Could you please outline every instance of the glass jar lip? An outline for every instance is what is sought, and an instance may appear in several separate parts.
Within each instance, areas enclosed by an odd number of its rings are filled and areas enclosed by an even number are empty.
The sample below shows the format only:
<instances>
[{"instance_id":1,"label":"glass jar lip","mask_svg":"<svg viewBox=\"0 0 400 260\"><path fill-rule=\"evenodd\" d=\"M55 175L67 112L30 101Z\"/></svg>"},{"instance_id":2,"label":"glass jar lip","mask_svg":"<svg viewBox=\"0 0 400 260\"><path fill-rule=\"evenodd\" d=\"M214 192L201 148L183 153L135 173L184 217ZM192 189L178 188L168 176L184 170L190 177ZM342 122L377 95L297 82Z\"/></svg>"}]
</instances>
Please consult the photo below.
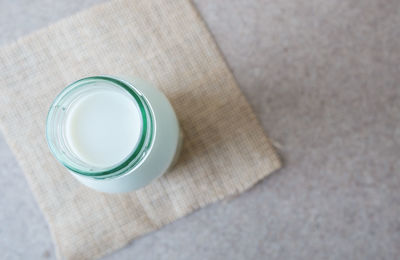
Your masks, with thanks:
<instances>
[{"instance_id":1,"label":"glass jar lip","mask_svg":"<svg viewBox=\"0 0 400 260\"><path fill-rule=\"evenodd\" d=\"M148 129L152 138L153 127L152 126L152 117L150 113L146 116L146 108L150 111L147 101L143 98L142 94L138 92L134 86L113 76L102 75L100 76L91 76L80 79L68 85L57 95L50 107L46 121L46 140L51 151L58 161L70 170L81 175L99 178L106 178L110 176L118 176L126 171L123 171L118 174L118 172L128 167L131 168L138 164L140 160L133 165L129 165L140 155L143 150L148 133ZM136 146L130 154L119 163L103 170L99 171L86 171L73 166L63 159L60 153L51 140L50 136L53 132L52 126L50 123L53 118L57 104L67 95L73 90L95 82L99 82L100 81L116 84L115 85L122 88L134 99L138 106L141 115L142 123L141 135Z\"/></svg>"}]
</instances>

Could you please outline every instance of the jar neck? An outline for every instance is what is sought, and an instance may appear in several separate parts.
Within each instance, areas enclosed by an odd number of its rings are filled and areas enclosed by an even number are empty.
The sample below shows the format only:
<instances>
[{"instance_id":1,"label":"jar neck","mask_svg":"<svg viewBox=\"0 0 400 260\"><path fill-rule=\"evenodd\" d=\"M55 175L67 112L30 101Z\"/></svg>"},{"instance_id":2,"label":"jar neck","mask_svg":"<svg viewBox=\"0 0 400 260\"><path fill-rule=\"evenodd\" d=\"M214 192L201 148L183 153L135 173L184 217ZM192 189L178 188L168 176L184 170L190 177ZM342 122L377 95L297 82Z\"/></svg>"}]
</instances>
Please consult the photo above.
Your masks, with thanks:
<instances>
[{"instance_id":1,"label":"jar neck","mask_svg":"<svg viewBox=\"0 0 400 260\"><path fill-rule=\"evenodd\" d=\"M78 174L98 179L116 177L132 170L144 159L150 148L153 138L153 133L154 123L150 105L145 98L132 84L114 77L108 76L95 76L81 79L67 86L56 98L51 106L47 117L46 128L46 133L47 141L51 151L58 161L71 171ZM70 112L71 104L78 99L88 91L93 91L93 87L97 84L104 84L118 91L121 91L128 95L137 105L141 118L141 133L135 148L130 152L128 156L116 164L106 167L100 167L91 165L83 160L71 149L71 145L65 133L67 115Z\"/></svg>"}]
</instances>

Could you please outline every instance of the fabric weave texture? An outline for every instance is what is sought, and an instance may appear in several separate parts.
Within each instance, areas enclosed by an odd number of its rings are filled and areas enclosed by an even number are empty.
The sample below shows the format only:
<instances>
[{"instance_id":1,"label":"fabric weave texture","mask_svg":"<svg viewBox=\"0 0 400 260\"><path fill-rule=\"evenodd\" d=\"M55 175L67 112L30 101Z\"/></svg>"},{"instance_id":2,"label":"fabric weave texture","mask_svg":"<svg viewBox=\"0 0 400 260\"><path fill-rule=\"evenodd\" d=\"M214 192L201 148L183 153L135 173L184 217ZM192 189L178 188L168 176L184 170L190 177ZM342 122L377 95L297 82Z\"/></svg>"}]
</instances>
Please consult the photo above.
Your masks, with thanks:
<instances>
[{"instance_id":1,"label":"fabric weave texture","mask_svg":"<svg viewBox=\"0 0 400 260\"><path fill-rule=\"evenodd\" d=\"M246 190L281 166L279 158L234 79L204 23L190 2L186 0L116 0L91 8L34 33L0 49L0 126L8 143L13 151L26 176L38 203L47 220L56 245L58 257L64 259L95 259L121 247L136 237L157 229L208 204ZM93 191L80 184L51 155L45 140L45 124L48 108L57 94L68 84L80 78L100 74L137 76L151 82L166 94L177 113L184 135L183 149L177 165L169 172L146 187L137 191L123 194L106 194Z\"/></svg>"}]
</instances>

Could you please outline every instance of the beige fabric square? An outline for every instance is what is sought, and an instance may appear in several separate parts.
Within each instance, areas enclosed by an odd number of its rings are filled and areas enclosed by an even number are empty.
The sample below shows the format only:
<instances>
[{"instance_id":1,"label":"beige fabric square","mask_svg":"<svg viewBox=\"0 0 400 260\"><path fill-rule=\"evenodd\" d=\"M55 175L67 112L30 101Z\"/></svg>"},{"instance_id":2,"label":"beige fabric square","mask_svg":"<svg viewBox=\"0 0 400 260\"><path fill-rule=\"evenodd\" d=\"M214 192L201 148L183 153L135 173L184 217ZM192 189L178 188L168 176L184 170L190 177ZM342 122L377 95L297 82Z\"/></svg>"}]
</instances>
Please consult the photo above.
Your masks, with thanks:
<instances>
[{"instance_id":1,"label":"beige fabric square","mask_svg":"<svg viewBox=\"0 0 400 260\"><path fill-rule=\"evenodd\" d=\"M97 6L54 24L1 49L0 54L0 91L1 129L25 173L34 194L48 222L55 241L59 257L67 259L94 259L125 245L134 238L159 228L201 207L230 195L237 194L247 189L279 167L280 161L241 92L204 24L188 0L117 0ZM178 115L185 137L182 155L176 167L154 183L138 191L120 195L110 195L93 191L78 183L51 155L45 140L45 120L48 109L54 97L69 83L82 77L98 74L134 75L148 80L161 89L169 98Z\"/></svg>"}]
</instances>

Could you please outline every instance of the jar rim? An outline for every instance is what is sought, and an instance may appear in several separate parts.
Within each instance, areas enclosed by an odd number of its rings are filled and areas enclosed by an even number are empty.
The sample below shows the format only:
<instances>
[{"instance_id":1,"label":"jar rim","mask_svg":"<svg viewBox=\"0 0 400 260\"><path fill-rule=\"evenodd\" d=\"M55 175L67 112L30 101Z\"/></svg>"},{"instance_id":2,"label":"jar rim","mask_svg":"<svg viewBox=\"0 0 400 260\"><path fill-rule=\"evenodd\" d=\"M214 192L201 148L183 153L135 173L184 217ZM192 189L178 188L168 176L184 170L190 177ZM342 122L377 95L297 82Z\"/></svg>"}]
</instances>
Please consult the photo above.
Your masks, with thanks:
<instances>
[{"instance_id":1,"label":"jar rim","mask_svg":"<svg viewBox=\"0 0 400 260\"><path fill-rule=\"evenodd\" d=\"M51 151L58 161L67 168L75 173L86 176L100 179L118 176L133 168L139 164L145 156L153 138L153 118L150 106L144 96L131 84L112 76L101 75L82 78L70 84L59 93L54 100L49 110L46 121L46 140ZM110 83L125 90L133 99L136 102L140 112L142 123L142 127L140 137L133 151L118 163L109 167L99 170L94 170L95 167L91 167L87 170L83 169L85 167L79 167L71 161L69 161L64 150L60 150L56 143L57 131L61 131L57 125L56 117L58 112L65 110L61 105L64 98L71 94L77 89L98 82Z\"/></svg>"}]
</instances>

